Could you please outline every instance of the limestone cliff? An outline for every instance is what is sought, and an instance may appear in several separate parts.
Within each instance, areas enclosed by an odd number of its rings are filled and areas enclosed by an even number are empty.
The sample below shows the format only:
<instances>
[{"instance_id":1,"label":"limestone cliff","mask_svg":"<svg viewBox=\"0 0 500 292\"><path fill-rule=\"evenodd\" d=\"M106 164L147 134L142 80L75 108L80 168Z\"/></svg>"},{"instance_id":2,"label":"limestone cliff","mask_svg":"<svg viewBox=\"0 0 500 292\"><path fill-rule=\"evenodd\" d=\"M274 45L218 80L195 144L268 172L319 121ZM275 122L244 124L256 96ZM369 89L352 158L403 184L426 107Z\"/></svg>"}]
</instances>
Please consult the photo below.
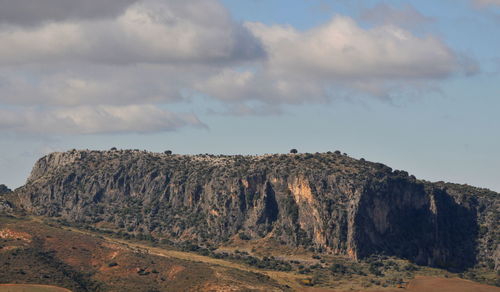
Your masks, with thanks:
<instances>
[{"instance_id":1,"label":"limestone cliff","mask_svg":"<svg viewBox=\"0 0 500 292\"><path fill-rule=\"evenodd\" d=\"M188 240L216 245L221 244L241 232L252 238L273 238L285 245L301 245L322 252L348 255L356 260L377 253L399 256L422 264L454 269L463 269L480 262L498 262L498 225L499 194L490 191L451 184L422 182L402 171L395 171L382 164L358 160L336 153L255 156L171 155L128 150L124 151L74 151L63 153L54 153L40 159L35 165L26 185L16 190L18 206L33 214L60 217L68 221L90 223L105 221L131 232L149 233L176 241Z\"/></svg>"}]
</instances>

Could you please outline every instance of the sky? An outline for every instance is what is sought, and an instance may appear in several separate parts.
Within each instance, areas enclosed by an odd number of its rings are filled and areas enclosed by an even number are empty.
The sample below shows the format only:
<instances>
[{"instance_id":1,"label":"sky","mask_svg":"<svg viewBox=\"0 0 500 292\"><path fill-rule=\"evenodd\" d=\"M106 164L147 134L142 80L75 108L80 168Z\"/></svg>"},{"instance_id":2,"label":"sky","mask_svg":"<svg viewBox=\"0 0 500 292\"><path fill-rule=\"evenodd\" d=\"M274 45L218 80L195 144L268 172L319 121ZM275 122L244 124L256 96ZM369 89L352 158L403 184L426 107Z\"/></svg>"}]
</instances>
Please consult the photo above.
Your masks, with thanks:
<instances>
[{"instance_id":1,"label":"sky","mask_svg":"<svg viewBox=\"0 0 500 292\"><path fill-rule=\"evenodd\" d=\"M292 148L311 153L340 150L351 156L384 163L395 169L403 169L424 180L463 183L500 191L500 0L385 1L369 0L186 0L0 0L0 181L13 189L24 184L35 161L50 152L77 149L143 149L156 152L168 150L181 154L249 154L286 153Z\"/></svg>"}]
</instances>

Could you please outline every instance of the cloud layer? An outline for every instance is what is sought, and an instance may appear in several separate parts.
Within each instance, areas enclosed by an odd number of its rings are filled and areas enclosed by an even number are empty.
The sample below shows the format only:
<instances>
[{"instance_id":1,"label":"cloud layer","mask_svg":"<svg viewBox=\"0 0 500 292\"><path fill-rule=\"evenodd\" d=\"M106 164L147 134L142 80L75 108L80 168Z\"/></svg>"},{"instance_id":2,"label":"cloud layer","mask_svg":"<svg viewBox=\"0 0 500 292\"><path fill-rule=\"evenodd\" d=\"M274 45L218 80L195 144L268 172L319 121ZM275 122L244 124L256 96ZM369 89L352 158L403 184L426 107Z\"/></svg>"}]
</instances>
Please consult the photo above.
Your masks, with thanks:
<instances>
[{"instance_id":1,"label":"cloud layer","mask_svg":"<svg viewBox=\"0 0 500 292\"><path fill-rule=\"evenodd\" d=\"M185 126L205 126L192 114L178 114L163 109L165 104L182 101L189 98L193 80L204 79L226 66L232 66L264 58L265 53L260 43L246 27L232 20L228 12L219 2L210 0L138 1L126 0L78 1L43 0L35 1L20 0L2 3L0 33L0 130L30 133L73 134L170 131Z\"/></svg>"},{"instance_id":2,"label":"cloud layer","mask_svg":"<svg viewBox=\"0 0 500 292\"><path fill-rule=\"evenodd\" d=\"M304 31L288 26L236 22L218 0L104 0L99 1L25 0L14 1L0 0L0 115L0 130L31 133L70 134L144 132L170 131L185 126L204 126L195 115L166 111L172 103L190 103L196 95L207 97L208 101L226 105L228 112L247 114L273 114L281 112L279 107L284 104L323 103L348 96L391 97L403 92L416 91L433 85L437 81L458 74L473 74L479 69L475 61L457 53L439 38L431 35L420 36L411 32L411 26L430 20L409 6L398 10L384 4L366 12L363 18L374 25L367 28L348 17L336 16L323 25Z\"/></svg>"},{"instance_id":3,"label":"cloud layer","mask_svg":"<svg viewBox=\"0 0 500 292\"><path fill-rule=\"evenodd\" d=\"M219 3L209 0L192 0L188 1L180 1L158 2L154 1L140 2L130 6L117 18L101 20L93 20L50 22L34 27L8 27L0 31L0 43L5 44L0 47L0 65L17 65L35 63L46 63L76 61L96 63L121 64L148 63L160 64L165 63L211 63L249 60L261 57L263 53L259 43L247 29L233 22L227 12ZM100 7L95 3L92 7Z\"/></svg>"},{"instance_id":4,"label":"cloud layer","mask_svg":"<svg viewBox=\"0 0 500 292\"><path fill-rule=\"evenodd\" d=\"M197 117L191 114L182 114L174 113L164 110L152 105L129 105L125 106L99 106L93 107L85 106L66 108L43 110L30 108L21 110L0 110L0 128L19 133L38 134L90 134L113 133L142 133L170 131L187 126L205 127L205 125L199 121Z\"/></svg>"},{"instance_id":5,"label":"cloud layer","mask_svg":"<svg viewBox=\"0 0 500 292\"><path fill-rule=\"evenodd\" d=\"M431 36L417 37L408 31L392 25L385 25L367 29L362 28L351 18L338 16L322 26L306 31L299 31L289 26L269 26L259 23L248 23L247 27L262 41L268 55L266 62L255 70L238 71L229 69L199 85L200 90L227 101L257 99L265 102L282 103L323 102L347 92L355 92L377 96L388 96L396 89L406 89L413 86L421 86L430 81L442 79L460 72L471 74L477 71L477 65L472 61L458 55L439 39Z\"/></svg>"},{"instance_id":6,"label":"cloud layer","mask_svg":"<svg viewBox=\"0 0 500 292\"><path fill-rule=\"evenodd\" d=\"M0 0L0 23L19 25L37 25L41 23L61 21L76 19L96 19L116 16L123 12L128 6L139 0L87 0L83 1L67 0Z\"/></svg>"}]
</instances>

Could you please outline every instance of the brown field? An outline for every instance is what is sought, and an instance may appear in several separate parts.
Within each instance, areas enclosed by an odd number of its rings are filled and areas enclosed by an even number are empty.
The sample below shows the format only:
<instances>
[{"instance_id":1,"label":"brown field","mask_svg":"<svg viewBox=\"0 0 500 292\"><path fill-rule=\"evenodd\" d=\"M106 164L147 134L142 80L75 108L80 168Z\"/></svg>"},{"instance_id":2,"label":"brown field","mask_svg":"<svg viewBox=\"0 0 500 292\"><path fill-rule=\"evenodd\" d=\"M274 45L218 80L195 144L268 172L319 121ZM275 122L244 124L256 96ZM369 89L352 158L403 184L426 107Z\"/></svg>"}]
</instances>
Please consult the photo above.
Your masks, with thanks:
<instances>
[{"instance_id":1,"label":"brown field","mask_svg":"<svg viewBox=\"0 0 500 292\"><path fill-rule=\"evenodd\" d=\"M408 291L421 292L486 292L500 292L500 288L498 287L490 286L470 281L457 278L448 279L444 278L428 277L418 277L410 282L407 289Z\"/></svg>"},{"instance_id":2,"label":"brown field","mask_svg":"<svg viewBox=\"0 0 500 292\"><path fill-rule=\"evenodd\" d=\"M406 288L369 289L359 290L347 290L354 292L500 292L500 288L457 278L447 278L429 277L419 276L410 281ZM325 289L319 288L308 288L303 290L305 292L335 292L348 291L346 290Z\"/></svg>"},{"instance_id":3,"label":"brown field","mask_svg":"<svg viewBox=\"0 0 500 292\"><path fill-rule=\"evenodd\" d=\"M302 250L279 249L271 242L260 242L252 247L249 242L241 243L235 242L221 250L230 251L238 248L259 256L273 255L281 258L297 260L304 264L320 264L325 267L310 274L300 274L295 270L287 272L261 269L227 259L219 259L190 252L185 252L161 246L152 246L146 242L126 240L97 234L89 231L70 227L62 227L52 222L45 222L38 218L26 219L0 218L0 278L3 283L22 284L41 284L54 285L67 288L74 292L83 291L292 291L325 292L355 291L370 292L394 292L398 291L419 292L500 292L500 288L460 279L456 275L441 270L423 267L411 273L390 268L385 270L383 276L355 275L334 276L329 271L325 262L347 263L343 259L323 255L322 261L311 257L312 253ZM0 291L31 291L35 292L52 291L69 291L57 287L39 286L0 286ZM387 283L392 278L403 278L406 287ZM391 259L394 265L403 267L408 263L401 260ZM320 280L314 284L314 288L305 286L316 276Z\"/></svg>"},{"instance_id":4,"label":"brown field","mask_svg":"<svg viewBox=\"0 0 500 292\"><path fill-rule=\"evenodd\" d=\"M109 241L100 236L92 236L87 234L49 226L39 222L25 220L1 219L0 228L5 235L0 240L0 278L3 283L20 284L38 284L55 285L69 289L74 292L81 291L251 291L282 291L281 286L274 280L263 274L224 265L216 265L205 262L195 257L187 260L184 254L164 254L160 251L150 250L138 245L133 246L117 241ZM30 287L30 291L44 291ZM10 289L16 286L4 286ZM19 237L20 234L31 236Z\"/></svg>"},{"instance_id":5,"label":"brown field","mask_svg":"<svg viewBox=\"0 0 500 292\"><path fill-rule=\"evenodd\" d=\"M0 284L0 292L71 292L71 290L54 286L44 285L12 284Z\"/></svg>"}]
</instances>

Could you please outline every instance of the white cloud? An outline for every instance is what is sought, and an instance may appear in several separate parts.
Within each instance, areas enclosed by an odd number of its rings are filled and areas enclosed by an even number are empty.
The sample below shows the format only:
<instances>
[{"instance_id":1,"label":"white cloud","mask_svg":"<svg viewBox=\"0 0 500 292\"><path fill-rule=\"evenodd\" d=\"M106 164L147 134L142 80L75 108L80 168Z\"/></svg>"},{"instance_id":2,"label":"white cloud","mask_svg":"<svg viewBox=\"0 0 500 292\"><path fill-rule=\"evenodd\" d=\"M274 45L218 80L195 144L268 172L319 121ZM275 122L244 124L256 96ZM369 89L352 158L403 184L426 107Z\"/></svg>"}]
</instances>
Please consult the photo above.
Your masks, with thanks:
<instances>
[{"instance_id":1,"label":"white cloud","mask_svg":"<svg viewBox=\"0 0 500 292\"><path fill-rule=\"evenodd\" d=\"M191 0L189 1L143 1L129 6L123 14L114 19L51 22L35 27L7 26L0 29L0 63L5 65L14 64L45 63L68 61L76 61L117 64L150 63L208 63L244 61L262 57L264 53L259 43L247 29L232 20L226 10L215 0Z\"/></svg>"},{"instance_id":2,"label":"white cloud","mask_svg":"<svg viewBox=\"0 0 500 292\"><path fill-rule=\"evenodd\" d=\"M387 97L393 90L406 91L414 87L424 87L436 80L446 78L460 72L473 73L478 69L472 59L462 58L439 39L431 36L418 37L407 31L393 25L386 25L365 29L357 25L352 18L337 16L326 24L307 31L299 31L289 26L270 26L260 23L248 23L247 26L263 43L268 55L267 61L255 70L239 71L227 70L198 85L198 89L225 100L237 100L258 99L272 103L324 102L335 96L357 92L357 93Z\"/></svg>"},{"instance_id":3,"label":"white cloud","mask_svg":"<svg viewBox=\"0 0 500 292\"><path fill-rule=\"evenodd\" d=\"M230 104L233 108L235 103L247 102L255 100L267 103L282 104L291 104L327 102L329 98L324 89L321 82L313 78L301 77L295 74L299 72L290 72L290 75L279 73L269 71L265 69L256 72L250 71L239 71L231 69L227 69L219 74L211 77L197 84L196 88L200 91Z\"/></svg>"},{"instance_id":4,"label":"white cloud","mask_svg":"<svg viewBox=\"0 0 500 292\"><path fill-rule=\"evenodd\" d=\"M215 74L225 67L243 64L263 57L265 53L260 43L247 28L232 19L227 10L216 0L121 0L85 1L47 0L31 1L27 0L1 1L0 22L0 130L29 133L72 134L126 132L162 132L190 125L197 126L203 125L194 115L178 114L159 109L165 104L189 100L194 82Z\"/></svg>"},{"instance_id":5,"label":"white cloud","mask_svg":"<svg viewBox=\"0 0 500 292\"><path fill-rule=\"evenodd\" d=\"M91 134L114 133L141 133L170 131L187 126L206 127L193 114L182 114L174 113L164 110L153 105L128 105L126 106L102 106L90 107L88 106L42 110L29 108L5 110L0 110L0 129L20 133L53 134Z\"/></svg>"},{"instance_id":6,"label":"white cloud","mask_svg":"<svg viewBox=\"0 0 500 292\"><path fill-rule=\"evenodd\" d=\"M271 62L274 70L314 74L326 79L341 78L379 78L384 79L427 78L446 77L460 68L453 51L437 38L429 37L419 38L406 31L394 26L382 26L371 29L364 29L358 26L352 19L345 17L337 17L325 25L306 32L300 32L292 28L279 26L270 27L257 23L247 25L264 43L269 53Z\"/></svg>"},{"instance_id":7,"label":"white cloud","mask_svg":"<svg viewBox=\"0 0 500 292\"><path fill-rule=\"evenodd\" d=\"M8 17L0 27L0 107L4 108L0 122L0 130L33 133L37 131L52 133L91 133L164 131L187 125L200 125L199 121L186 119L186 115L159 110L164 105L175 102L191 102L198 93L210 97L208 104L224 103L229 110L218 113L253 114L278 114L280 104L325 103L339 96L364 95L383 97L433 86L433 82L463 71L474 73L478 69L474 60L460 56L439 39L431 36L418 36L400 27L404 19L414 17L410 22L417 23L425 18L412 9L395 10L388 7L381 8L387 17L376 26L368 29L360 26L351 18L338 16L325 24L303 32L290 26L235 22L218 0L123 0L107 0L108 10L94 16L84 11L71 13L79 5L60 8L68 12L68 17L53 14L48 10L40 10L35 23L23 23L23 15ZM40 0L55 3L63 0Z\"/></svg>"},{"instance_id":8,"label":"white cloud","mask_svg":"<svg viewBox=\"0 0 500 292\"><path fill-rule=\"evenodd\" d=\"M87 0L83 1L69 0L0 0L0 23L6 23L18 25L36 25L41 23L74 19L91 19L111 17L118 15L127 7L138 0Z\"/></svg>"},{"instance_id":9,"label":"white cloud","mask_svg":"<svg viewBox=\"0 0 500 292\"><path fill-rule=\"evenodd\" d=\"M207 76L210 71L200 69L198 73L169 66L140 65L132 66L124 66L119 69L115 66L102 66L81 64L76 68L62 64L50 66L48 70L43 66L24 66L20 69L15 67L0 68L0 104L29 106L30 105L69 106L88 105L118 105L142 103L166 103L180 101L184 99L183 89L188 87L190 81L200 75Z\"/></svg>"}]
</instances>

